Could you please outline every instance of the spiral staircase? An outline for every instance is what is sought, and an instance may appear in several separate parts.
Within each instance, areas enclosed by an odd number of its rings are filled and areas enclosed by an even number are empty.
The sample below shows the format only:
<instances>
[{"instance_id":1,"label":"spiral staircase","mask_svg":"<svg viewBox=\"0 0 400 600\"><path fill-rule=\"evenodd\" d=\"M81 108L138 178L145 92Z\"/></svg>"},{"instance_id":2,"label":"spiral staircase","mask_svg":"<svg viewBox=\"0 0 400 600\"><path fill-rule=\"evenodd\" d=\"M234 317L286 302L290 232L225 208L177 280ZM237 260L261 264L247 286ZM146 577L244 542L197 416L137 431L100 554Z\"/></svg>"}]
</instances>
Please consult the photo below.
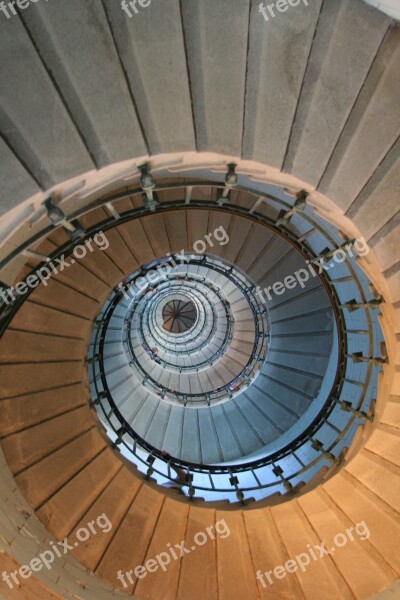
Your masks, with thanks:
<instances>
[{"instance_id":1,"label":"spiral staircase","mask_svg":"<svg viewBox=\"0 0 400 600\"><path fill-rule=\"evenodd\" d=\"M35 3L12 20L0 19L2 54L0 104L1 251L0 378L1 493L0 498L0 572L12 572L104 512L114 525L108 534L94 536L13 589L0 579L1 598L106 600L118 598L189 600L340 599L397 598L399 593L399 337L400 333L399 220L400 31L390 18L359 0L318 0L264 21L254 0L156 0L129 20L114 0ZM352 541L333 554L264 588L254 574L271 569L362 520L369 526L370 539ZM124 589L117 577L165 550L167 544L186 542L223 518L229 527L230 537L210 539L206 545ZM59 268L44 283L12 298L9 290L52 265ZM308 276L280 294L267 292L303 268Z\"/></svg>"}]
</instances>

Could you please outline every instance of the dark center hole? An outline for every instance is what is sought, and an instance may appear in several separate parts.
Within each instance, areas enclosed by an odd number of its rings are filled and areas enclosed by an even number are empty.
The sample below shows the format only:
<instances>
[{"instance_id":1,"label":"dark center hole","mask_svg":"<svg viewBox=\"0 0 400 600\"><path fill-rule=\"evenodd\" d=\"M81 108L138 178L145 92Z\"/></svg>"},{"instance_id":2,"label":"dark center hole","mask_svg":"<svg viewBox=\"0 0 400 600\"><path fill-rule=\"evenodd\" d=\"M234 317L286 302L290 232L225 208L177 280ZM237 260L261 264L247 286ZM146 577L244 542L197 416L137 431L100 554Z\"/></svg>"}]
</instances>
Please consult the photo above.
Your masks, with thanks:
<instances>
[{"instance_id":1,"label":"dark center hole","mask_svg":"<svg viewBox=\"0 0 400 600\"><path fill-rule=\"evenodd\" d=\"M162 311L163 321L163 328L169 332L174 333L183 333L191 328L195 323L197 316L196 308L192 301L188 300L175 299L167 302Z\"/></svg>"}]
</instances>

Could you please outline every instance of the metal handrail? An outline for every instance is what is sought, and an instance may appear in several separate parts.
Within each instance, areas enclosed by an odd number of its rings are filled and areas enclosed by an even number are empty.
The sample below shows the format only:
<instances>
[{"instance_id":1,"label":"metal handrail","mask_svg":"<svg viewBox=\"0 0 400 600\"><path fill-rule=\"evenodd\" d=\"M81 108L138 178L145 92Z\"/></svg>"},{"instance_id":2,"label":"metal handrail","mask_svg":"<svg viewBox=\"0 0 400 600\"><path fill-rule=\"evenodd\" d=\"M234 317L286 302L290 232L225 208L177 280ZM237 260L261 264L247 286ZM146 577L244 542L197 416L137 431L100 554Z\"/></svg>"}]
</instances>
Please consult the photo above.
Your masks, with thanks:
<instances>
[{"instance_id":1,"label":"metal handrail","mask_svg":"<svg viewBox=\"0 0 400 600\"><path fill-rule=\"evenodd\" d=\"M197 490L217 490L212 480L212 475L240 473L272 465L290 455L294 456L296 451L302 444L310 441L332 412L340 399L346 372L347 359L346 338L346 317L340 306L334 283L326 273L322 273L322 280L332 300L336 316L339 338L340 359L335 383L320 414L301 437L287 447L259 461L221 467L198 465L178 460L164 461L157 450L136 435L132 449L120 437L118 441L134 454L139 462L149 466L154 457L159 458L162 464L167 464L168 474L153 466L153 470L163 477L168 477L171 464L186 468L189 473L210 475L210 487L196 486ZM316 257L311 247L305 240L298 242L296 233L292 231L293 222L276 226L273 220L255 211L250 214L248 209L224 203L223 209L210 201L190 201L191 206L199 208L221 210L249 218L266 225L284 237L310 259ZM151 213L145 207L124 212L117 223L112 217L87 230L83 239L88 238L99 231L108 229L138 216L143 216ZM70 215L70 220L77 219L93 209L129 196L141 194L142 189L133 188L94 202ZM55 226L47 226L7 255L0 263L0 269L7 265L23 251L29 248L54 230ZM222 183L205 181L187 181L183 184L169 184L156 186L156 191L179 189L189 187L212 187L220 190L224 187ZM24 297L19 297L13 306L2 306L0 333L2 335L16 312L29 295L29 291ZM301 218L322 235L331 246L336 246L335 240L319 223L320 217L300 213L295 218ZM236 190L246 192L257 198L262 197L266 202L271 201L281 206L291 208L290 204L268 194L238 186ZM355 272L350 260L346 258L345 265L358 291L362 303L367 301L364 289ZM361 308L366 318L370 356L374 347L374 337L369 307L365 306ZM184 200L171 202L156 208L157 212L164 212L189 208ZM331 451L355 423L360 422L357 416L351 413L347 425L327 450ZM368 363L362 392L356 408L361 408L367 391L373 365ZM64 254L70 253L77 241L71 240L50 255L50 260L54 260ZM320 454L315 461L287 477L288 481L302 475L308 469L324 459ZM282 481L278 478L274 483L245 487L242 491L249 491L281 485ZM149 454L145 461L135 450L138 444ZM235 492L239 488L233 485L219 490L225 492ZM34 274L45 263L41 263L29 274ZM94 337L96 345L100 332L98 328ZM112 428L109 416L104 411L106 418ZM99 392L97 399L103 407ZM192 487L189 481L186 486Z\"/></svg>"}]
</instances>

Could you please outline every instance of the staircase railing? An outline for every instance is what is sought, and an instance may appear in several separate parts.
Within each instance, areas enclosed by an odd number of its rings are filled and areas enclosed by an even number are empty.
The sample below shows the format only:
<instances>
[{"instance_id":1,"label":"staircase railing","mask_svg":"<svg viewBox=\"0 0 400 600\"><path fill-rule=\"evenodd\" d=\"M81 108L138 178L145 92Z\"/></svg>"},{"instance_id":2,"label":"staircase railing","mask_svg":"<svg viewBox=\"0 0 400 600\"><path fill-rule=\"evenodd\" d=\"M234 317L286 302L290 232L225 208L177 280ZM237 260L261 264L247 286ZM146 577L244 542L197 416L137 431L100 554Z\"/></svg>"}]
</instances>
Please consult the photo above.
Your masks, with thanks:
<instances>
[{"instance_id":1,"label":"staircase railing","mask_svg":"<svg viewBox=\"0 0 400 600\"><path fill-rule=\"evenodd\" d=\"M96 391L93 403L102 413L115 442L148 477L152 476L159 482L174 478L173 467L183 468L187 474L182 486L190 498L199 495L211 500L224 498L232 502L263 498L275 494L292 493L302 485L310 483L320 470L340 464L345 450L349 446L358 426L373 416L370 409L373 404L378 372L386 359L381 358L382 337L376 316L377 306L373 306L368 281L353 257L347 257L340 267L343 273L337 278L324 271L320 275L335 311L339 343L338 368L334 384L321 411L310 426L291 444L258 460L236 465L198 465L172 458L165 460L160 451L153 447L126 426L113 401L106 382L96 369L95 353L88 355ZM68 217L69 222L79 225L78 234L46 257L53 261L64 255L68 256L76 245L100 232L156 211L160 213L191 208L219 210L245 217L270 228L293 244L310 261L321 255L321 239L328 249L337 249L340 244L338 233L305 203L295 211L293 201L282 189L275 195L263 192L258 185L235 186L235 190L255 199L250 208L230 201L230 197L224 199L223 203L195 198L197 189L208 188L216 190L218 198L225 187L222 181L189 179L155 186L155 192L160 196L163 191L175 191L179 199L150 207L146 205L120 213L115 209L112 216L85 230L80 226L79 219L91 211L107 204L111 206L127 197L141 197L142 189L134 186L104 197L72 212ZM50 223L3 257L0 263L0 273L23 253L35 250L35 246L60 226ZM13 303L1 301L0 312L0 336L4 333L13 317L32 291L28 290L24 296L18 296ZM104 349L104 327L97 327L91 350ZM119 301L117 294L102 317L107 322L114 303ZM48 262L43 260L26 277L35 273ZM354 309L359 314L358 318L353 318ZM304 456L309 456L309 462L304 463ZM191 189L189 200L185 191ZM8 287L3 282L2 288L5 292ZM361 358L359 351L360 346L364 349ZM312 238L320 236L317 244Z\"/></svg>"}]
</instances>

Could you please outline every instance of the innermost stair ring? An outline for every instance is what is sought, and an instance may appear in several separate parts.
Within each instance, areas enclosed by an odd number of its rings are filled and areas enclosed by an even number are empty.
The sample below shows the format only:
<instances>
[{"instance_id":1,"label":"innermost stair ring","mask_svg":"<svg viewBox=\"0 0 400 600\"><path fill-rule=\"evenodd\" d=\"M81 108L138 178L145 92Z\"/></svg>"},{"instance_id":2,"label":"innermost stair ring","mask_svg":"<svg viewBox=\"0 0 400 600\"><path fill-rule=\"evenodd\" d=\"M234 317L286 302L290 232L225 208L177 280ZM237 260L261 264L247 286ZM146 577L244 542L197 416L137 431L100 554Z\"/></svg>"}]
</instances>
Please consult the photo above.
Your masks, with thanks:
<instances>
[{"instance_id":1,"label":"innermost stair ring","mask_svg":"<svg viewBox=\"0 0 400 600\"><path fill-rule=\"evenodd\" d=\"M188 298L175 298L173 297L168 299L168 300L163 307L162 311L163 323L163 328L170 333L175 334L181 334L191 329L196 322L197 318L197 311L193 302Z\"/></svg>"}]
</instances>

